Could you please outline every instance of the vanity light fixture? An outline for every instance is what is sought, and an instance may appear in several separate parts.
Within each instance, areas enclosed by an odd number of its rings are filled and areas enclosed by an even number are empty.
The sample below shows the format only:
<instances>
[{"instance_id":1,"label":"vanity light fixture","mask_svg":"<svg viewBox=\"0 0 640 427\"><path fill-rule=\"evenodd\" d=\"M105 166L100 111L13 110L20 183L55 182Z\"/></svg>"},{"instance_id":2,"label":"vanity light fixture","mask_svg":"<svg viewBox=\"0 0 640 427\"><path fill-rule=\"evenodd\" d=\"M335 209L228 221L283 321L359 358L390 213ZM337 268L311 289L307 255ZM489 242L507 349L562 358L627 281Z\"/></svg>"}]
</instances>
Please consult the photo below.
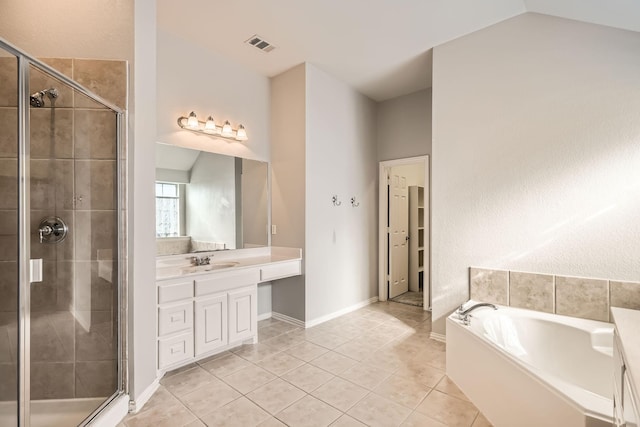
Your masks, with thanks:
<instances>
[{"instance_id":1,"label":"vanity light fixture","mask_svg":"<svg viewBox=\"0 0 640 427\"><path fill-rule=\"evenodd\" d=\"M215 122L214 118L210 115L205 122L199 121L196 114L192 111L187 117L183 116L179 117L177 121L178 125L183 129L189 130L195 132L235 141L244 141L248 140L246 129L242 124L239 124L237 130L232 128L230 123L227 119L221 128Z\"/></svg>"}]
</instances>

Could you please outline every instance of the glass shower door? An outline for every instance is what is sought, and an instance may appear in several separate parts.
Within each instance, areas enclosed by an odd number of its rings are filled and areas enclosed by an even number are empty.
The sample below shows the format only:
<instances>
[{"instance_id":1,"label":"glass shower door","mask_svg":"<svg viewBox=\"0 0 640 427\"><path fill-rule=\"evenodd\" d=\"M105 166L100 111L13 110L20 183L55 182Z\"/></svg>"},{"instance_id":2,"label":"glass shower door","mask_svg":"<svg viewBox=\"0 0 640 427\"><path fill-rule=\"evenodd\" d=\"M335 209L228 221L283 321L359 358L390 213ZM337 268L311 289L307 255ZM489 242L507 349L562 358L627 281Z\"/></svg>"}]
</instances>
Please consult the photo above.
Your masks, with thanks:
<instances>
[{"instance_id":1,"label":"glass shower door","mask_svg":"<svg viewBox=\"0 0 640 427\"><path fill-rule=\"evenodd\" d=\"M117 114L33 65L29 69L29 141L30 257L36 277L30 288L30 369L30 426L70 426L79 424L119 391L118 255ZM74 69L72 59L48 60L51 66L71 77Z\"/></svg>"}]
</instances>

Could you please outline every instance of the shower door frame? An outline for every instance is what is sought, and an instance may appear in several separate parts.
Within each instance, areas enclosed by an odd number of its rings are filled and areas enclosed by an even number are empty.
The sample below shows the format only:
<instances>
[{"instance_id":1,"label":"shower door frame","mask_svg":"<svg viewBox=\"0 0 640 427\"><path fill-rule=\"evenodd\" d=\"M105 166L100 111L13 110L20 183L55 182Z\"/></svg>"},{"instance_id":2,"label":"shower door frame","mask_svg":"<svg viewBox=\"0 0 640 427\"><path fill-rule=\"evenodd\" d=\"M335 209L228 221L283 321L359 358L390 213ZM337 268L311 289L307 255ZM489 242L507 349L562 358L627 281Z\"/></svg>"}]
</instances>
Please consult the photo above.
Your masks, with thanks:
<instances>
[{"instance_id":1,"label":"shower door frame","mask_svg":"<svg viewBox=\"0 0 640 427\"><path fill-rule=\"evenodd\" d=\"M128 265L127 261L126 216L128 210L126 193L127 171L123 165L127 146L127 111L102 98L80 84L4 40L0 37L0 48L15 56L17 60L18 80L18 227L19 244L18 257L18 366L17 414L19 427L30 427L30 366L31 362L30 345L30 302L31 287L30 274L31 245L30 240L30 147L29 122L30 118L28 97L30 93L29 80L31 66L59 80L76 91L114 112L116 119L116 175L117 197L116 203L117 221L117 240L116 257L118 268L116 288L118 305L117 310L118 331L117 342L117 390L100 405L81 425L86 425L106 407L120 396L128 393L127 329L128 307L127 277Z\"/></svg>"}]
</instances>

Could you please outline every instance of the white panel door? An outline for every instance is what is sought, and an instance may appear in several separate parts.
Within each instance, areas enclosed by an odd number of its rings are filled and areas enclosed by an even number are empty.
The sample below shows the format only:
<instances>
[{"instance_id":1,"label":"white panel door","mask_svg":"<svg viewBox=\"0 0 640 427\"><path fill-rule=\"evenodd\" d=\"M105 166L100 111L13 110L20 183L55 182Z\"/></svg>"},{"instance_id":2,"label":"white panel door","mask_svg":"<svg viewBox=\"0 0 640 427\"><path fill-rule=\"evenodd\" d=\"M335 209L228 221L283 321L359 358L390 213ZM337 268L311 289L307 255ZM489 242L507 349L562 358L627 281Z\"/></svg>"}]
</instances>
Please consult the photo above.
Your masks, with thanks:
<instances>
[{"instance_id":1,"label":"white panel door","mask_svg":"<svg viewBox=\"0 0 640 427\"><path fill-rule=\"evenodd\" d=\"M231 343L253 337L257 332L257 286L243 288L236 291L229 292L229 342Z\"/></svg>"},{"instance_id":2,"label":"white panel door","mask_svg":"<svg viewBox=\"0 0 640 427\"><path fill-rule=\"evenodd\" d=\"M228 324L227 293L217 294L219 295L196 300L195 305L195 355L198 356L206 353L228 344Z\"/></svg>"},{"instance_id":3,"label":"white panel door","mask_svg":"<svg viewBox=\"0 0 640 427\"><path fill-rule=\"evenodd\" d=\"M406 177L391 172L390 180L389 205L389 219L390 223L389 234L390 247L389 256L389 274L390 278L389 283L389 298L392 298L408 291L408 212L408 189Z\"/></svg>"}]
</instances>

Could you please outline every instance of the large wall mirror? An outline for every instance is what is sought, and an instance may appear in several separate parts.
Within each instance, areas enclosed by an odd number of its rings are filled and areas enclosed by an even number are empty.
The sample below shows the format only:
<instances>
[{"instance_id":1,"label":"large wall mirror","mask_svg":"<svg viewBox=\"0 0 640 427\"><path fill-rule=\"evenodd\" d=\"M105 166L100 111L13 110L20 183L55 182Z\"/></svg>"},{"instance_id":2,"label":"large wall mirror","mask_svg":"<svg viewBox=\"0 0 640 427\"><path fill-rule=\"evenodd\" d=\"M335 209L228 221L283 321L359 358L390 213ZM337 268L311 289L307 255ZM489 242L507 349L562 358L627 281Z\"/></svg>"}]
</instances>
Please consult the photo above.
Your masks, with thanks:
<instances>
[{"instance_id":1,"label":"large wall mirror","mask_svg":"<svg viewBox=\"0 0 640 427\"><path fill-rule=\"evenodd\" d=\"M158 143L156 147L156 231L158 255L167 255L207 251L267 246L269 213L268 163Z\"/></svg>"}]
</instances>

